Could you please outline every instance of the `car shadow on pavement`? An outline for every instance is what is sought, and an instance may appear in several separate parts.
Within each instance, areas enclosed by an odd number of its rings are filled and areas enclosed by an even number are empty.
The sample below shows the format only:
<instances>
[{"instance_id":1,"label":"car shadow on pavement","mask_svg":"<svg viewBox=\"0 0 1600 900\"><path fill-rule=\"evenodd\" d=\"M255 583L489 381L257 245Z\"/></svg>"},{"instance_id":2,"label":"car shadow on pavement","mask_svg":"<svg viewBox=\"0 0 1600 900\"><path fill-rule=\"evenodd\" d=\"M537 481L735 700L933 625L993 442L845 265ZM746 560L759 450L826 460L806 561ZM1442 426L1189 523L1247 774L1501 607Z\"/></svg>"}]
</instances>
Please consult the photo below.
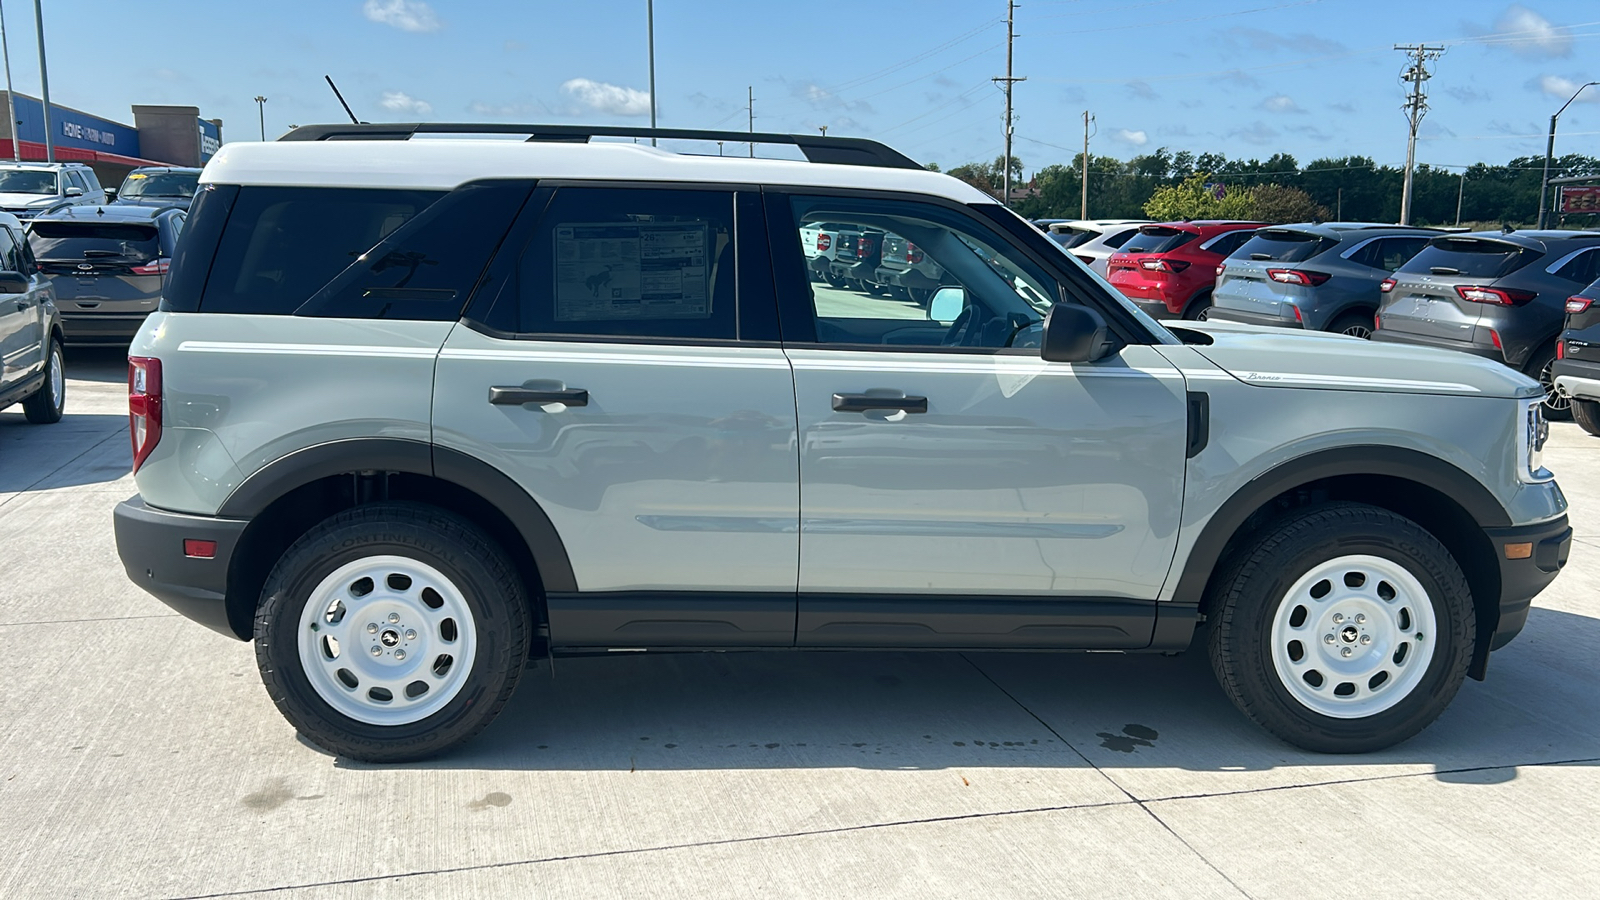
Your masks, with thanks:
<instances>
[{"instance_id":1,"label":"car shadow on pavement","mask_svg":"<svg viewBox=\"0 0 1600 900\"><path fill-rule=\"evenodd\" d=\"M77 345L64 348L64 370L68 379L105 383L126 383L128 376L127 345L92 346Z\"/></svg>"},{"instance_id":2,"label":"car shadow on pavement","mask_svg":"<svg viewBox=\"0 0 1600 900\"><path fill-rule=\"evenodd\" d=\"M1209 773L1207 783L1217 790L1271 788L1273 778L1315 782L1409 774L1423 764L1444 780L1478 784L1514 779L1516 765L1600 761L1600 700L1593 689L1600 663L1591 649L1600 641L1600 619L1535 608L1525 635L1493 657L1487 683L1468 681L1441 719L1417 737L1388 750L1359 756L1302 752L1259 729L1234 708L1217 686L1203 650L1174 657L1116 654L784 651L711 654L635 654L542 661L525 672L516 694L496 722L479 737L444 757L412 765L428 769L641 771L650 770L805 768L932 769L990 767L1095 767L1108 771ZM341 768L388 768L338 759Z\"/></svg>"},{"instance_id":3,"label":"car shadow on pavement","mask_svg":"<svg viewBox=\"0 0 1600 900\"><path fill-rule=\"evenodd\" d=\"M126 415L68 413L60 422L48 425L29 424L17 407L0 413L0 493L16 492L111 482L128 474L131 469L131 450L127 435Z\"/></svg>"}]
</instances>

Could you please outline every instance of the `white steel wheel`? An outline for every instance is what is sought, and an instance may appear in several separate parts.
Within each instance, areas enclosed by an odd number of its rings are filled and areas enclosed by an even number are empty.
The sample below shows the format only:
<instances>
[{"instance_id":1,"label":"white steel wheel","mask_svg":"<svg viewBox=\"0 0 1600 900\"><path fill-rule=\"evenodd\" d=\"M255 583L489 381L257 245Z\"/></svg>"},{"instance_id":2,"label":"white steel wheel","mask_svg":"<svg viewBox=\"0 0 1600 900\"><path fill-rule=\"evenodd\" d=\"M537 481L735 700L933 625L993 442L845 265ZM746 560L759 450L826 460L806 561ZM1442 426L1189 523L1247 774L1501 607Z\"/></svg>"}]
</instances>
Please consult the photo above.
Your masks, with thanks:
<instances>
[{"instance_id":1,"label":"white steel wheel","mask_svg":"<svg viewBox=\"0 0 1600 900\"><path fill-rule=\"evenodd\" d=\"M1271 659L1279 681L1295 701L1314 712L1331 718L1354 719L1369 717L1394 707L1410 695L1425 676L1439 640L1434 606L1419 580L1400 564L1378 556L1350 554L1320 563L1295 582L1279 603L1270 628Z\"/></svg>"},{"instance_id":2,"label":"white steel wheel","mask_svg":"<svg viewBox=\"0 0 1600 900\"><path fill-rule=\"evenodd\" d=\"M461 590L437 569L413 559L387 555L367 557L341 566L316 585L302 611L299 626L298 654L304 675L318 696L337 712L362 723L389 726L410 724L426 718L446 706L461 690L472 671L477 651L476 622Z\"/></svg>"}]
</instances>

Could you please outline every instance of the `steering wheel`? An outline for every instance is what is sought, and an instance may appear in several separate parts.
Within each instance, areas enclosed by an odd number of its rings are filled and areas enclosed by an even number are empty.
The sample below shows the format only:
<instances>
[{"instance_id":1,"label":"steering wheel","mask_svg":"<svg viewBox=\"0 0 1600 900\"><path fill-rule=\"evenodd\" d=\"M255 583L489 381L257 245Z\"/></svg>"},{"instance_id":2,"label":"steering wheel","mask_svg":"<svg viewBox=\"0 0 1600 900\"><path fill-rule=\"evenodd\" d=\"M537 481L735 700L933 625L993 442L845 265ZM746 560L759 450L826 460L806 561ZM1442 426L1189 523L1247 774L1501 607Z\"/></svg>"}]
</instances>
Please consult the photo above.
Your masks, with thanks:
<instances>
[{"instance_id":1,"label":"steering wheel","mask_svg":"<svg viewBox=\"0 0 1600 900\"><path fill-rule=\"evenodd\" d=\"M970 328L973 317L973 306L968 304L957 316L941 340L941 346L958 346L965 345L970 337L967 332L973 330Z\"/></svg>"}]
</instances>

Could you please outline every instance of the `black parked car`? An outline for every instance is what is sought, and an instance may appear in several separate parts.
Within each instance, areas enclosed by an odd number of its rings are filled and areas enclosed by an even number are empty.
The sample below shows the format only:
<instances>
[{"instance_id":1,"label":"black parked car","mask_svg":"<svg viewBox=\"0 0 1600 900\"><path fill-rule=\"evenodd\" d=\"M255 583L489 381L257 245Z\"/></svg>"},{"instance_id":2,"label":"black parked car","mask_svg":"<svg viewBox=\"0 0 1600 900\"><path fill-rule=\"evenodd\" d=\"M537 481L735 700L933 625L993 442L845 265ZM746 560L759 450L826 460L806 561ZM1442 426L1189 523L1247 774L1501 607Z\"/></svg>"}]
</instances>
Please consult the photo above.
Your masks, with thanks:
<instances>
[{"instance_id":1,"label":"black parked car","mask_svg":"<svg viewBox=\"0 0 1600 900\"><path fill-rule=\"evenodd\" d=\"M179 207L187 209L194 198L201 169L181 167L142 167L133 170L127 175L120 188L106 192L113 204L153 207Z\"/></svg>"},{"instance_id":2,"label":"black parked car","mask_svg":"<svg viewBox=\"0 0 1600 900\"><path fill-rule=\"evenodd\" d=\"M1596 280L1581 291L1567 299L1565 306L1566 317L1564 330L1558 342L1553 370L1556 386L1561 396L1570 400L1573 417L1583 429L1592 435L1600 436L1600 280Z\"/></svg>"}]
</instances>

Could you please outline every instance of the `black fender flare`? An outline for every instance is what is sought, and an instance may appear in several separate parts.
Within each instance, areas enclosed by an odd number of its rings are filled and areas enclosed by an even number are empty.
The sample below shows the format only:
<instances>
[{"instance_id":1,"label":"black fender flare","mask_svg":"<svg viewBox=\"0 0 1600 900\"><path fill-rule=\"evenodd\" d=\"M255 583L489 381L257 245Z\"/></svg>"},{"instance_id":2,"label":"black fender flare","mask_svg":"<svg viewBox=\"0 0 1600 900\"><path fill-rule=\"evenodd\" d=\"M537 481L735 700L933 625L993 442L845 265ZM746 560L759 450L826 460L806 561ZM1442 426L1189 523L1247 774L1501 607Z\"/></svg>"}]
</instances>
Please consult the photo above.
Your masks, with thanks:
<instances>
[{"instance_id":1,"label":"black fender flare","mask_svg":"<svg viewBox=\"0 0 1600 900\"><path fill-rule=\"evenodd\" d=\"M1223 503L1203 529L1184 564L1173 598L1176 603L1200 604L1210 578L1228 544L1250 516L1267 503L1286 491L1327 478L1348 475L1379 475L1411 481L1437 491L1460 505L1482 528L1511 526L1509 515L1492 493L1473 477L1452 464L1419 451L1383 445L1360 445L1313 452L1287 461L1251 480Z\"/></svg>"},{"instance_id":2,"label":"black fender flare","mask_svg":"<svg viewBox=\"0 0 1600 900\"><path fill-rule=\"evenodd\" d=\"M551 520L536 500L513 479L495 467L459 451L416 440L389 438L350 438L313 445L288 453L251 474L231 493L216 515L223 518L252 519L288 492L330 476L362 472L396 472L434 477L474 494L504 514L526 544L546 592L576 592L578 588L568 554Z\"/></svg>"}]
</instances>

